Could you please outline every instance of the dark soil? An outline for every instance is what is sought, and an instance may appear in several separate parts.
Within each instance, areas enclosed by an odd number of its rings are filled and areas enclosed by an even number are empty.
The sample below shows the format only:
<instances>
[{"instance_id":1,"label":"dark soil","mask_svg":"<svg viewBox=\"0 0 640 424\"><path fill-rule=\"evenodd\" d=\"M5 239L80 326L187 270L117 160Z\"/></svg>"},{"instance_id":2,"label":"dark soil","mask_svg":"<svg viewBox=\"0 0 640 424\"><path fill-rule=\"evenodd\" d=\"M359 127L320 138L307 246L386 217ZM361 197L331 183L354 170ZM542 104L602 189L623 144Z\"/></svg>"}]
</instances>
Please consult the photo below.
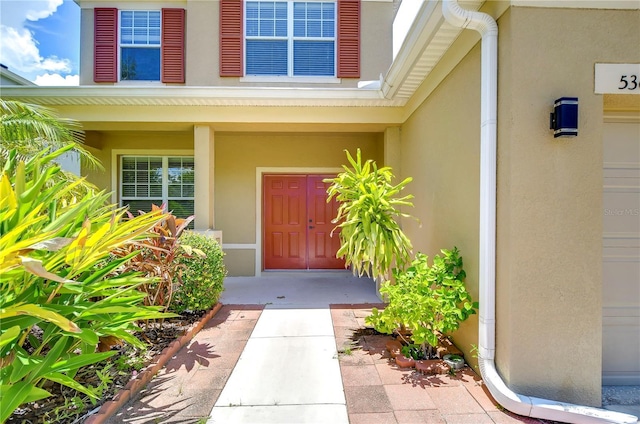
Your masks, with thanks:
<instances>
[{"instance_id":1,"label":"dark soil","mask_svg":"<svg viewBox=\"0 0 640 424\"><path fill-rule=\"evenodd\" d=\"M17 409L8 420L7 424L47 424L51 423L68 424L75 424L83 422L86 417L96 412L102 404L110 400L133 378L148 365L155 356L159 354L173 341L185 333L190 327L204 316L206 312L184 313L180 317L167 319L161 322L138 323L142 330L134 335L146 344L146 349L142 350L125 344L111 346L111 350L119 352L106 361L81 368L74 379L86 387L97 387L101 385L105 388L102 393L99 400L92 402L90 398L84 394L56 383L46 384L43 388L51 393L50 397L24 405Z\"/></svg>"}]
</instances>

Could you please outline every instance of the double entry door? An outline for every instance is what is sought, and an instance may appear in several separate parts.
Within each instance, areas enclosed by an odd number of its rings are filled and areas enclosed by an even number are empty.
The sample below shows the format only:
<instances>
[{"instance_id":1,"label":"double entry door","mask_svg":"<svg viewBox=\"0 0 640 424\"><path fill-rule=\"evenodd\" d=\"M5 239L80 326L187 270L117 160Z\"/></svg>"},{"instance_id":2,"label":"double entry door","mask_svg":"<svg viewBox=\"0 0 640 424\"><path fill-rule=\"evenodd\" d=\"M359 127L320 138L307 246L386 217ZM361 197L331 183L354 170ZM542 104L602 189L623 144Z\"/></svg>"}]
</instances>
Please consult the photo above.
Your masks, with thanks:
<instances>
[{"instance_id":1,"label":"double entry door","mask_svg":"<svg viewBox=\"0 0 640 424\"><path fill-rule=\"evenodd\" d=\"M332 178L336 175L305 175L293 174L281 175L263 175L263 265L265 270L274 269L344 269L344 260L334 257L340 246L337 230L331 238L331 232L335 225L330 222L337 214L338 203L333 199L328 204L326 190L329 184L322 181L326 178Z\"/></svg>"}]
</instances>

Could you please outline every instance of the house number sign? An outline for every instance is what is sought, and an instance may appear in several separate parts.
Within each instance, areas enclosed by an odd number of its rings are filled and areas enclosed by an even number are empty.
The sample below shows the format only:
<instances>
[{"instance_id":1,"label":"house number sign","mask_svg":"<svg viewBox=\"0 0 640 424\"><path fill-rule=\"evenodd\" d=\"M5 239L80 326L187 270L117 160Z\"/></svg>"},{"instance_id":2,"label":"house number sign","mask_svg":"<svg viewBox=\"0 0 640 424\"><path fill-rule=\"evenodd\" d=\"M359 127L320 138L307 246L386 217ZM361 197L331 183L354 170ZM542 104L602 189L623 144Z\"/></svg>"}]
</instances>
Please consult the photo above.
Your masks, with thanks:
<instances>
[{"instance_id":1,"label":"house number sign","mask_svg":"<svg viewBox=\"0 0 640 424\"><path fill-rule=\"evenodd\" d=\"M595 94L640 94L640 63L636 64L595 64Z\"/></svg>"}]
</instances>

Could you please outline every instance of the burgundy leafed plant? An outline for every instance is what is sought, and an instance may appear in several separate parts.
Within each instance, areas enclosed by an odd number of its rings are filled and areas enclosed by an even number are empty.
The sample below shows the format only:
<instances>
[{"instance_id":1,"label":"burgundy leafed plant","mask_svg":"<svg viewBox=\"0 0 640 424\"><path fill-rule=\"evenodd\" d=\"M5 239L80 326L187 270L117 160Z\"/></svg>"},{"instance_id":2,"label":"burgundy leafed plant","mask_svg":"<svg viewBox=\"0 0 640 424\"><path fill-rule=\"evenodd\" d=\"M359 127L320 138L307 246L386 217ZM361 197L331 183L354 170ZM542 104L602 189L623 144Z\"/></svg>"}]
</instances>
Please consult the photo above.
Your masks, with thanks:
<instances>
[{"instance_id":1,"label":"burgundy leafed plant","mask_svg":"<svg viewBox=\"0 0 640 424\"><path fill-rule=\"evenodd\" d=\"M149 277L154 277L151 282L143 284L139 289L146 293L145 304L149 306L162 306L166 311L171 303L174 290L174 284L182 284L182 270L185 266L176 261L177 256L186 256L202 253L195 249L191 249L180 244L180 236L194 218L193 215L186 218L178 218L169 213L168 217L152 228L148 238L140 242L132 243L112 253L119 257L123 257L138 252L132 259L127 262L122 272L139 272ZM166 205L152 205L152 212L165 209ZM128 212L129 217L133 218L132 214ZM141 210L139 214L145 214Z\"/></svg>"}]
</instances>

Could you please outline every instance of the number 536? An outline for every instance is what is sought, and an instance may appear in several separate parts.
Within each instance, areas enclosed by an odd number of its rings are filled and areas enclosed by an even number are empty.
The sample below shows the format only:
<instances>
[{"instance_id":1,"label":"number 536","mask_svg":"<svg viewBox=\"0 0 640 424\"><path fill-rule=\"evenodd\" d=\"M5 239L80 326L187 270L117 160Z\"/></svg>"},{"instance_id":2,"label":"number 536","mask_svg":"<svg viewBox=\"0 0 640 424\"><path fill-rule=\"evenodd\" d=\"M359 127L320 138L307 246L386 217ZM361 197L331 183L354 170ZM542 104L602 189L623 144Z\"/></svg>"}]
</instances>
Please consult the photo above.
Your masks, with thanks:
<instances>
[{"instance_id":1,"label":"number 536","mask_svg":"<svg viewBox=\"0 0 640 424\"><path fill-rule=\"evenodd\" d=\"M618 87L618 89L622 90L626 89L630 90L634 90L638 88L640 84L639 84L637 75L622 75L620 79L621 86Z\"/></svg>"}]
</instances>

